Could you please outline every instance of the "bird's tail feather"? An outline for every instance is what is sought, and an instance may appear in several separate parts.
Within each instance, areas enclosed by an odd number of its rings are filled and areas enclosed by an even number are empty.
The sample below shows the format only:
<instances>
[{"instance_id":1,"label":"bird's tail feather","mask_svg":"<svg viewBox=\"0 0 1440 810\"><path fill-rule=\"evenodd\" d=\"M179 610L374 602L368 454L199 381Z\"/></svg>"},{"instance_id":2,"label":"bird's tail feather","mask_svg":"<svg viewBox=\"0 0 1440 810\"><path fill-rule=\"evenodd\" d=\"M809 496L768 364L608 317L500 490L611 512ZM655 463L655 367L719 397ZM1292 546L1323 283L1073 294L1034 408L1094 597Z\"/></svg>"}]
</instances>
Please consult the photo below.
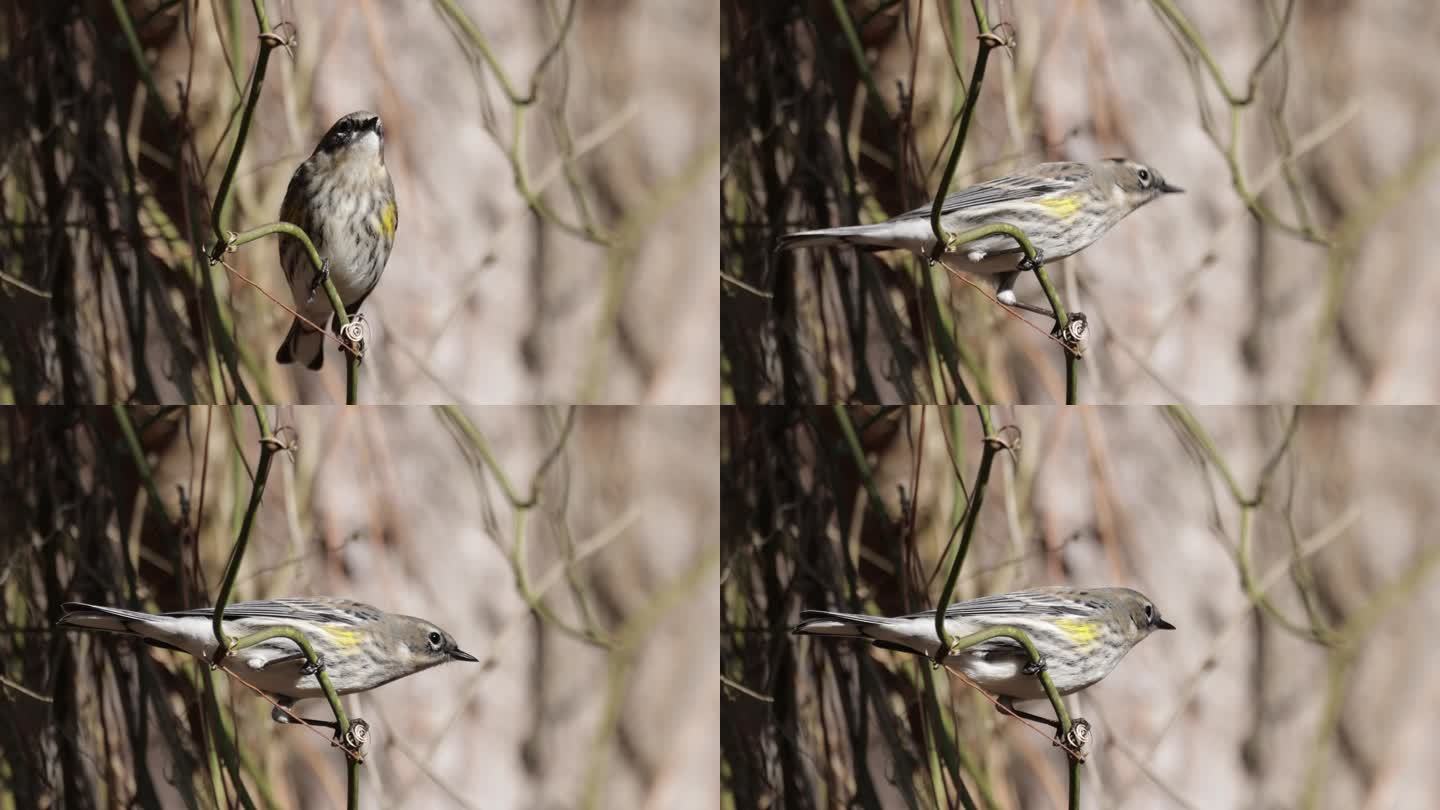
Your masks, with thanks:
<instances>
[{"instance_id":1,"label":"bird's tail feather","mask_svg":"<svg viewBox=\"0 0 1440 810\"><path fill-rule=\"evenodd\" d=\"M276 363L285 364L301 361L311 370L318 370L323 367L324 353L324 336L321 332L308 328L297 318L293 322L288 334L276 354Z\"/></svg>"},{"instance_id":2,"label":"bird's tail feather","mask_svg":"<svg viewBox=\"0 0 1440 810\"><path fill-rule=\"evenodd\" d=\"M153 619L152 615L123 609L82 603L69 602L61 605L65 613L59 621L60 625L80 627L122 633L137 634L130 626L130 622L145 622Z\"/></svg>"},{"instance_id":3,"label":"bird's tail feather","mask_svg":"<svg viewBox=\"0 0 1440 810\"><path fill-rule=\"evenodd\" d=\"M889 249L900 247L896 243L896 227L894 223L887 222L867 225L858 225L798 232L782 235L777 244L777 250L786 250L798 247L820 247L831 245L867 246L879 249Z\"/></svg>"},{"instance_id":4,"label":"bird's tail feather","mask_svg":"<svg viewBox=\"0 0 1440 810\"><path fill-rule=\"evenodd\" d=\"M829 635L847 637L872 638L864 632L864 627L883 624L889 621L884 617L860 615L817 610L803 610L800 615L801 622L791 632L795 634Z\"/></svg>"}]
</instances>

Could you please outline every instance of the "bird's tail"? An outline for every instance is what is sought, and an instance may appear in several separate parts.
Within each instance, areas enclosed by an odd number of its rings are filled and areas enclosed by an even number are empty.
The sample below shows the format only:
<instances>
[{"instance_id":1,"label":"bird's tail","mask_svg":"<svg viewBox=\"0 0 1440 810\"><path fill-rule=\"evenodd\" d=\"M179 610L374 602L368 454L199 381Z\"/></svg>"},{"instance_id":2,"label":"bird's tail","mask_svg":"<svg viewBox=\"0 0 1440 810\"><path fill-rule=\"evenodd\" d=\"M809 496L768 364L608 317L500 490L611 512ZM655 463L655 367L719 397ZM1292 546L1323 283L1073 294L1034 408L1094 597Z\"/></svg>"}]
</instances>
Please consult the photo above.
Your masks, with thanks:
<instances>
[{"instance_id":1,"label":"bird's tail","mask_svg":"<svg viewBox=\"0 0 1440 810\"><path fill-rule=\"evenodd\" d=\"M800 613L800 623L790 632L801 635L819 635L869 640L876 647L924 656L928 656L937 643L929 639L925 631L917 629L914 625L915 617L894 618L813 610L805 610Z\"/></svg>"},{"instance_id":2,"label":"bird's tail","mask_svg":"<svg viewBox=\"0 0 1440 810\"><path fill-rule=\"evenodd\" d=\"M318 370L323 367L324 355L324 335L319 331L310 328L297 318L293 322L288 334L276 354L276 363L287 364L301 360L310 370Z\"/></svg>"},{"instance_id":3,"label":"bird's tail","mask_svg":"<svg viewBox=\"0 0 1440 810\"><path fill-rule=\"evenodd\" d=\"M889 620L884 617L870 616L815 610L805 610L800 613L800 623L791 630L792 634L808 634L873 639L874 635L864 632L866 628L884 624Z\"/></svg>"},{"instance_id":4,"label":"bird's tail","mask_svg":"<svg viewBox=\"0 0 1440 810\"><path fill-rule=\"evenodd\" d=\"M912 228L897 228L896 222L885 222L876 224L848 226L797 232L784 235L777 241L777 250L786 250L798 247L821 247L829 245L845 245L869 247L879 249L890 249L908 246L906 242L925 239L926 232L909 233Z\"/></svg>"},{"instance_id":5,"label":"bird's tail","mask_svg":"<svg viewBox=\"0 0 1440 810\"><path fill-rule=\"evenodd\" d=\"M154 617L148 614L117 608L68 601L61 606L65 612L58 624L65 626L72 626L135 635L140 635L132 626L133 623L142 623L151 621Z\"/></svg>"},{"instance_id":6,"label":"bird's tail","mask_svg":"<svg viewBox=\"0 0 1440 810\"><path fill-rule=\"evenodd\" d=\"M82 603L68 602L61 606L65 612L58 625L98 630L139 637L148 645L204 656L214 649L213 635L204 630L205 638L197 637L194 632L185 633L186 626L178 623L184 620L167 615L155 615L118 608ZM208 637L209 647L204 646Z\"/></svg>"},{"instance_id":7,"label":"bird's tail","mask_svg":"<svg viewBox=\"0 0 1440 810\"><path fill-rule=\"evenodd\" d=\"M781 237L777 245L778 251L798 247L815 247L840 244L876 250L905 249L915 251L926 251L934 242L934 235L928 219L917 217L903 217L876 223L796 232Z\"/></svg>"}]
</instances>

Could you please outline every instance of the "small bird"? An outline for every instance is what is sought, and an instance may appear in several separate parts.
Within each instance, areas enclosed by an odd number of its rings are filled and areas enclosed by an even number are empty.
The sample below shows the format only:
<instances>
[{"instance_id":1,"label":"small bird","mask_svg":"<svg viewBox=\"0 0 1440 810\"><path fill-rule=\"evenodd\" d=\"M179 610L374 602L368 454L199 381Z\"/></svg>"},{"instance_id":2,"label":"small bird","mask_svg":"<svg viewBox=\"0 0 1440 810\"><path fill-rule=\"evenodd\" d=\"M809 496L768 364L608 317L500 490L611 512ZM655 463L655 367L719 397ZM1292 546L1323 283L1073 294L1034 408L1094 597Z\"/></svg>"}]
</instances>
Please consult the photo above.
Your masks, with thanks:
<instances>
[{"instance_id":1,"label":"small bird","mask_svg":"<svg viewBox=\"0 0 1440 810\"><path fill-rule=\"evenodd\" d=\"M1005 223L1024 231L1044 262L1066 258L1090 245L1129 214L1159 195L1184 191L1166 182L1157 170L1127 159L1114 158L1091 163L1057 162L1040 164L1016 174L984 182L947 195L941 206L942 225L951 236L988 224ZM931 203L880 223L803 231L782 236L778 249L848 244L867 249L907 249L927 257L936 243L930 219ZM1023 269L1033 269L1020 261L1025 257L1014 239L999 233L960 245L958 249L971 263L957 268L978 274L999 274L997 296L1002 303L1016 305L1013 287Z\"/></svg>"},{"instance_id":2,"label":"small bird","mask_svg":"<svg viewBox=\"0 0 1440 810\"><path fill-rule=\"evenodd\" d=\"M1036 647L1057 691L1063 695L1080 691L1105 678L1133 647L1157 629L1174 630L1145 595L1122 587L1081 588L1058 586L983 597L953 604L946 611L946 628L954 640L996 626L1009 625L1024 631ZM868 639L876 646L933 658L939 648L934 610L893 618L805 609L792 633ZM945 659L981 688L1000 697L1008 708L1013 701L1043 699L1045 694L1026 650L1018 641L1001 636L953 653ZM1054 725L1048 719L1024 715Z\"/></svg>"},{"instance_id":3,"label":"small bird","mask_svg":"<svg viewBox=\"0 0 1440 810\"><path fill-rule=\"evenodd\" d=\"M384 612L370 605L346 599L316 597L241 602L225 606L223 624L226 635L233 641L270 627L289 626L298 629L311 644L338 694L362 692L449 661L478 661L475 657L461 650L451 636L432 623L418 618ZM157 614L149 614L117 608L74 602L64 604L59 626L93 629L135 636L154 646L185 652L210 663L218 646L213 630L213 607ZM275 698L278 705L271 715L279 723L293 722L284 711L300 699L320 697L324 694L301 649L289 638L277 637L234 652L224 659L223 666L238 678ZM333 723L306 720L308 724L334 727Z\"/></svg>"},{"instance_id":4,"label":"small bird","mask_svg":"<svg viewBox=\"0 0 1440 810\"><path fill-rule=\"evenodd\" d=\"M349 317L356 319L360 308L380 280L392 249L399 220L393 183L384 161L384 127L378 114L358 110L339 119L324 136L310 157L297 168L290 182L281 208L281 220L298 226L307 233L324 262L325 271L334 284ZM290 284L298 313L320 326L334 311L302 243L289 237L279 239L280 263ZM279 364L301 361L311 370L323 367L323 334L296 318L275 357ZM339 330L338 319L330 329Z\"/></svg>"}]
</instances>

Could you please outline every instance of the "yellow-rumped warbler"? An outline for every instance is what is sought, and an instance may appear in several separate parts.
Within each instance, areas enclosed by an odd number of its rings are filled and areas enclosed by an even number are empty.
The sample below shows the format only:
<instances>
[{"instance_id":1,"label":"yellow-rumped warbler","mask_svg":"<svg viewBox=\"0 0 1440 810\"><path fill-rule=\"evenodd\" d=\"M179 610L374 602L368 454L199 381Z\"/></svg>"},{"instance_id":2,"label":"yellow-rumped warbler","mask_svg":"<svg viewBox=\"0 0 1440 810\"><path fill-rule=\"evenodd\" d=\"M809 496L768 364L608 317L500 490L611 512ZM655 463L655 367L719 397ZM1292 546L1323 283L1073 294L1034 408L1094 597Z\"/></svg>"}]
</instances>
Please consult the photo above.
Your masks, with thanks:
<instances>
[{"instance_id":1,"label":"yellow-rumped warbler","mask_svg":"<svg viewBox=\"0 0 1440 810\"><path fill-rule=\"evenodd\" d=\"M356 318L359 308L380 280L394 242L398 219L394 188L384 161L384 128L378 115L360 110L340 118L320 141L312 155L297 168L289 184L281 209L281 220L298 226L308 234L324 263L350 318ZM311 322L322 326L333 310L301 242L282 237L279 247L281 265L289 282L298 312ZM275 358L282 365L298 360L314 371L323 367L323 334L296 317ZM338 321L330 329L338 330Z\"/></svg>"},{"instance_id":2,"label":"yellow-rumped warbler","mask_svg":"<svg viewBox=\"0 0 1440 810\"><path fill-rule=\"evenodd\" d=\"M1115 158L1091 163L1061 162L1039 164L1016 174L984 182L947 195L942 205L942 224L952 236L987 224L1008 223L1024 232L1045 262L1069 257L1091 244L1130 213L1161 194L1183 191L1167 183L1156 170L1130 160ZM907 249L927 256L936 242L930 220L931 204L880 223L805 231L783 235L778 249L841 244L877 249ZM999 274L998 297L1004 304L1016 304L1013 287L1022 269L1023 254L1014 239L999 233L957 247L970 263L956 268L978 274Z\"/></svg>"},{"instance_id":3,"label":"yellow-rumped warbler","mask_svg":"<svg viewBox=\"0 0 1440 810\"><path fill-rule=\"evenodd\" d=\"M231 641L271 627L290 626L300 631L310 643L338 694L359 693L452 660L475 662L476 658L460 649L450 635L427 620L384 612L370 605L346 599L319 597L241 602L225 606L223 626ZM218 645L213 630L213 607L158 614L151 614L82 603L65 603L60 625L101 630L136 636L153 645L185 652L210 662ZM224 659L223 666L245 682L274 697L286 709L298 700L324 696L319 683L300 648L288 638L278 637L235 651ZM287 714L277 709L271 713L277 722L291 722Z\"/></svg>"},{"instance_id":4,"label":"yellow-rumped warbler","mask_svg":"<svg viewBox=\"0 0 1440 810\"><path fill-rule=\"evenodd\" d=\"M990 596L953 604L946 610L946 627L954 640L993 627L1008 625L1024 631L1035 645L1057 691L1065 695L1085 689L1107 676L1130 649L1156 629L1173 629L1146 596L1130 588L1108 587L1087 589L1058 586ZM934 610L895 618L805 610L793 633L869 639L876 646L933 657L939 648ZM987 692L1012 700L1032 700L1046 697L1025 648L1010 637L997 637L951 654L946 660Z\"/></svg>"}]
</instances>

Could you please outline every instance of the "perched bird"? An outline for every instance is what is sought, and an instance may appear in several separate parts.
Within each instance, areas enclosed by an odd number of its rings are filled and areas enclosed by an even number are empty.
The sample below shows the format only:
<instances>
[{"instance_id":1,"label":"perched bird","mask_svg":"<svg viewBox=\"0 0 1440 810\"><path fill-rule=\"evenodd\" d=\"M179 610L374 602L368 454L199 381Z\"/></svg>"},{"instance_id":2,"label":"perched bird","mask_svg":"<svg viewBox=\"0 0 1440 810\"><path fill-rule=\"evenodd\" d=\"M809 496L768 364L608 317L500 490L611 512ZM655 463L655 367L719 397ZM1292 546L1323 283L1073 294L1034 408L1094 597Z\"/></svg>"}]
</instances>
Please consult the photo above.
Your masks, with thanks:
<instances>
[{"instance_id":1,"label":"perched bird","mask_svg":"<svg viewBox=\"0 0 1440 810\"><path fill-rule=\"evenodd\" d=\"M1155 169L1127 159L1114 158L1091 163L1061 162L1039 164L1016 174L984 182L947 195L942 204L942 225L951 236L985 225L1005 222L1022 230L1045 262L1069 257L1090 245L1129 214L1159 195L1183 191L1167 183ZM847 245L870 249L907 249L927 257L936 243L931 223L931 203L880 223L803 231L782 236L778 249ZM998 298L1002 303L1016 305L1013 287L1023 269L1033 269L1020 262L1025 257L1014 239L999 233L959 245L955 250L971 262L956 267L977 274L998 274Z\"/></svg>"},{"instance_id":2,"label":"perched bird","mask_svg":"<svg viewBox=\"0 0 1440 810\"><path fill-rule=\"evenodd\" d=\"M289 626L299 630L311 645L339 695L365 691L449 661L478 661L475 657L461 650L450 635L425 619L389 613L351 599L321 598L289 598L235 603L225 607L222 620L225 633L232 642L270 627ZM155 614L82 603L64 603L60 626L93 629L135 636L154 646L183 651L210 663L218 646L213 630L213 607ZM324 696L317 677L296 642L279 636L230 653L222 665L241 680L276 698L279 707L288 708L300 699ZM278 706L271 715L279 723L293 722ZM320 721L305 721L317 725L334 725Z\"/></svg>"},{"instance_id":3,"label":"perched bird","mask_svg":"<svg viewBox=\"0 0 1440 810\"><path fill-rule=\"evenodd\" d=\"M381 279L394 242L398 221L395 191L384 161L384 127L378 115L360 110L339 118L292 176L282 206L280 218L305 230L323 261L350 318L356 318L360 307ZM286 237L279 240L280 262L292 289L297 312L316 325L323 325L334 311L301 241ZM284 365L298 360L314 371L323 367L323 334L296 318L275 357ZM338 320L330 329L339 329Z\"/></svg>"},{"instance_id":4,"label":"perched bird","mask_svg":"<svg viewBox=\"0 0 1440 810\"><path fill-rule=\"evenodd\" d=\"M1077 693L1106 677L1132 648L1156 629L1173 629L1147 597L1133 589L1117 587L1081 588L1059 586L988 596L953 604L945 611L947 631L955 640L990 628L1009 625L1025 632L1037 649L1058 693ZM876 646L934 658L939 647L934 610L894 618L805 609L792 633L866 639ZM1026 649L1012 638L1000 636L950 654L945 660L982 688L1002 698L1003 704L1046 697Z\"/></svg>"}]
</instances>

